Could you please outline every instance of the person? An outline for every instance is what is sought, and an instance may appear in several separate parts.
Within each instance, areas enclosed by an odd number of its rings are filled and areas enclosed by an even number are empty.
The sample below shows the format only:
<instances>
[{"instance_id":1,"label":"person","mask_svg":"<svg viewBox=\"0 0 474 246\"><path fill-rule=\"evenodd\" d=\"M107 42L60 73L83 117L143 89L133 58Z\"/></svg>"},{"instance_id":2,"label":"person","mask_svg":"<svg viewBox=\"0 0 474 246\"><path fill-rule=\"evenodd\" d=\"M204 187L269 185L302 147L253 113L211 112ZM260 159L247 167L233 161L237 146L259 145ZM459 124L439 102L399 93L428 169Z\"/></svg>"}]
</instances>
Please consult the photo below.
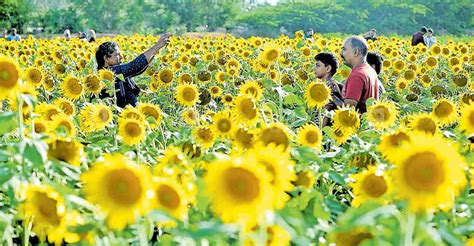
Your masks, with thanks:
<instances>
[{"instance_id":1,"label":"person","mask_svg":"<svg viewBox=\"0 0 474 246\"><path fill-rule=\"evenodd\" d=\"M433 35L433 30L430 28L424 36L424 42L428 49L432 47L436 42L436 38Z\"/></svg>"},{"instance_id":2,"label":"person","mask_svg":"<svg viewBox=\"0 0 474 246\"><path fill-rule=\"evenodd\" d=\"M383 65L383 58L380 54L373 52L368 52L367 57L367 62L376 72L378 77L382 69ZM379 98L385 91L385 89L382 82L381 82L379 76L378 78L378 82L379 94Z\"/></svg>"},{"instance_id":3,"label":"person","mask_svg":"<svg viewBox=\"0 0 474 246\"><path fill-rule=\"evenodd\" d=\"M123 108L128 105L135 106L137 105L137 98L140 92L140 90L133 80L134 77L139 75L145 71L156 54L160 49L169 44L171 35L171 33L164 33L156 43L150 48L130 62L129 63L121 64L122 57L120 49L117 43L109 41L101 44L98 47L95 54L97 63L97 69L109 69L114 73L123 75L124 81L117 77L115 81L116 99L116 105ZM98 97L103 98L111 97L104 88Z\"/></svg>"},{"instance_id":4,"label":"person","mask_svg":"<svg viewBox=\"0 0 474 246\"><path fill-rule=\"evenodd\" d=\"M93 29L89 29L87 33L86 38L88 41L89 42L95 42L97 38L96 35L95 31Z\"/></svg>"},{"instance_id":5,"label":"person","mask_svg":"<svg viewBox=\"0 0 474 246\"><path fill-rule=\"evenodd\" d=\"M8 30L7 29L3 29L2 36L2 38L6 39L8 34Z\"/></svg>"},{"instance_id":6,"label":"person","mask_svg":"<svg viewBox=\"0 0 474 246\"><path fill-rule=\"evenodd\" d=\"M344 85L343 92L344 104L354 106L359 113L364 113L367 111L366 104L367 99L372 98L378 100L379 96L378 83L377 75L374 69L367 63L366 59L368 52L368 46L367 42L363 37L351 36L345 40L340 54L345 65L349 66L352 70Z\"/></svg>"},{"instance_id":7,"label":"person","mask_svg":"<svg viewBox=\"0 0 474 246\"><path fill-rule=\"evenodd\" d=\"M304 35L306 39L311 38L313 38L314 32L315 31L311 28L309 28L305 34L306 35Z\"/></svg>"},{"instance_id":8,"label":"person","mask_svg":"<svg viewBox=\"0 0 474 246\"><path fill-rule=\"evenodd\" d=\"M17 29L15 28L13 28L10 30L11 34L7 36L6 40L9 41L19 41L21 40L21 36L18 34L17 33Z\"/></svg>"},{"instance_id":9,"label":"person","mask_svg":"<svg viewBox=\"0 0 474 246\"><path fill-rule=\"evenodd\" d=\"M363 36L367 41L370 40L374 41L377 40L377 33L376 28L375 30L374 28L370 30L363 35Z\"/></svg>"},{"instance_id":10,"label":"person","mask_svg":"<svg viewBox=\"0 0 474 246\"><path fill-rule=\"evenodd\" d=\"M66 29L64 32L64 37L66 41L69 41L71 37L71 33L69 29Z\"/></svg>"},{"instance_id":11,"label":"person","mask_svg":"<svg viewBox=\"0 0 474 246\"><path fill-rule=\"evenodd\" d=\"M78 32L78 38L81 40L87 41L86 37L86 33L84 32Z\"/></svg>"},{"instance_id":12,"label":"person","mask_svg":"<svg viewBox=\"0 0 474 246\"><path fill-rule=\"evenodd\" d=\"M413 34L412 37L412 46L415 46L421 43L421 44L426 45L424 41L424 36L427 31L427 29L424 25L423 27L421 27L420 31Z\"/></svg>"},{"instance_id":13,"label":"person","mask_svg":"<svg viewBox=\"0 0 474 246\"><path fill-rule=\"evenodd\" d=\"M316 78L323 80L331 91L331 96L332 100L325 105L325 109L329 111L335 110L339 106L343 105L343 100L341 89L342 85L341 85L332 77L336 74L338 67L338 62L336 57L333 53L323 52L315 55L315 60L316 62L313 68L313 72ZM323 126L326 126L330 124L330 120L325 116L323 119Z\"/></svg>"}]
</instances>

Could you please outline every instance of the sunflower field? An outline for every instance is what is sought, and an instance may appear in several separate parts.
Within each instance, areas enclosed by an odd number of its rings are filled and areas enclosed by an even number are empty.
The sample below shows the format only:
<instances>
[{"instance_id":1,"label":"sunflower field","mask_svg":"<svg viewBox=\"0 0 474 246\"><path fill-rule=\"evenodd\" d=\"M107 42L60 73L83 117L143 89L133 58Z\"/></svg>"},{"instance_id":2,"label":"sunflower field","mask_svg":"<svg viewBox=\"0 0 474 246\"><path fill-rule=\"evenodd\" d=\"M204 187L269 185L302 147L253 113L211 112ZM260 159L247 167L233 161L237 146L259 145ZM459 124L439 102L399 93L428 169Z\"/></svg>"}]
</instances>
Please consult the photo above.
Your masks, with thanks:
<instances>
[{"instance_id":1,"label":"sunflower field","mask_svg":"<svg viewBox=\"0 0 474 246\"><path fill-rule=\"evenodd\" d=\"M381 79L386 89L380 101L367 100L368 112L360 116L353 108L343 106L332 112L325 111L324 106L331 98L328 86L313 76L314 55L324 51L340 54L344 37L316 35L306 39L298 31L293 39L284 35L275 39L252 37L247 39L227 36L196 38L172 37L170 45L159 53L144 73L135 79L141 90L138 107L117 108L114 98L100 99L96 96L105 88L113 95L115 74L108 70L96 70L95 51L99 43L112 40L120 45L126 61L130 61L155 43L159 37L138 35L99 39L97 43L89 43L76 39L37 39L30 37L19 42L0 41L0 137L0 239L3 245L27 244L127 245L474 245L474 123L473 40L446 39L428 50L423 46L412 47L408 37L382 37L368 46L384 57ZM351 69L341 65L334 79L344 83ZM332 118L332 126L321 127L321 117Z\"/></svg>"}]
</instances>

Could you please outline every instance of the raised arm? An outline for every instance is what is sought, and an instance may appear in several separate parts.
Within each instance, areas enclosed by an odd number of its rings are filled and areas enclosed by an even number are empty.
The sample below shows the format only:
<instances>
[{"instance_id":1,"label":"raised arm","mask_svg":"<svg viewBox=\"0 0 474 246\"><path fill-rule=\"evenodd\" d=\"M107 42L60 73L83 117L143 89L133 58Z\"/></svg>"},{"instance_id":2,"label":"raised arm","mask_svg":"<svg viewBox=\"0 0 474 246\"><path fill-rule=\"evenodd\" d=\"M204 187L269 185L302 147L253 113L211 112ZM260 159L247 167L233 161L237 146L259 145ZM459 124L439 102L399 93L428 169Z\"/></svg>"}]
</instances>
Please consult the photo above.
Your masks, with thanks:
<instances>
[{"instance_id":1,"label":"raised arm","mask_svg":"<svg viewBox=\"0 0 474 246\"><path fill-rule=\"evenodd\" d=\"M157 43L143 53L145 56L148 62L151 62L157 52L163 47L169 44L170 40L169 39L172 35L172 34L168 32L161 35L159 40L156 42Z\"/></svg>"}]
</instances>

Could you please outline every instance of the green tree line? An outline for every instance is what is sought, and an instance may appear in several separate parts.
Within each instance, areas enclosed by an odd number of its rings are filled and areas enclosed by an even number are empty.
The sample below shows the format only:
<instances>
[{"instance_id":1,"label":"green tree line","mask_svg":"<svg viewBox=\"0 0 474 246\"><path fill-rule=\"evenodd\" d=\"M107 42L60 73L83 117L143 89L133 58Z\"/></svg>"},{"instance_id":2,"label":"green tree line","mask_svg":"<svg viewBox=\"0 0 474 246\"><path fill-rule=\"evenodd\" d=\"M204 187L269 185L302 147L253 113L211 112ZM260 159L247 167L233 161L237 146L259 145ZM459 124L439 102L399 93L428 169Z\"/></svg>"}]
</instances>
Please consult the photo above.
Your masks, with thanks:
<instances>
[{"instance_id":1,"label":"green tree line","mask_svg":"<svg viewBox=\"0 0 474 246\"><path fill-rule=\"evenodd\" d=\"M0 0L0 27L7 28L15 27L24 33L35 28L40 28L46 33L61 33L67 28L75 32L91 28L101 33L142 33L151 34L167 31L182 32L203 31L214 31L222 27L231 32L239 32L242 36L257 35L275 37L284 31L291 34L298 30L311 28L320 33L362 33L373 27L381 34L411 34L423 25L434 28L436 34L472 35L474 23L474 4L469 0L434 0L430 1L412 0L401 1L389 0L282 0L275 6L264 4L259 6L248 0L73 0L69 1L33 0Z\"/></svg>"}]
</instances>

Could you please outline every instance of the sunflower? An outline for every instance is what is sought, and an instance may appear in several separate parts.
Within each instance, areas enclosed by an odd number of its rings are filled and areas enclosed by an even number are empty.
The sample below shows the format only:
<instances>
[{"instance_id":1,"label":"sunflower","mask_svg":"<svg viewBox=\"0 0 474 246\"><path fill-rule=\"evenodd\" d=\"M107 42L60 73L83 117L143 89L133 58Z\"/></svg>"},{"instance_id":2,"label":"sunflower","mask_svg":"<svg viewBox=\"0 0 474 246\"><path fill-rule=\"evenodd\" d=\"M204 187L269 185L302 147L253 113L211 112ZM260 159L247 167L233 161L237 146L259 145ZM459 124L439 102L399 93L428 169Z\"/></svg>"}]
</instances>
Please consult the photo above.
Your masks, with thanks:
<instances>
[{"instance_id":1,"label":"sunflower","mask_svg":"<svg viewBox=\"0 0 474 246\"><path fill-rule=\"evenodd\" d=\"M69 116L73 116L75 113L75 105L69 100L66 98L62 97L55 100L54 105L55 105L65 114Z\"/></svg>"},{"instance_id":2,"label":"sunflower","mask_svg":"<svg viewBox=\"0 0 474 246\"><path fill-rule=\"evenodd\" d=\"M115 75L113 71L106 69L102 69L100 70L99 71L99 79L102 81L106 80L104 81L114 82L115 78Z\"/></svg>"},{"instance_id":3,"label":"sunflower","mask_svg":"<svg viewBox=\"0 0 474 246\"><path fill-rule=\"evenodd\" d=\"M159 105L157 105L149 103L140 103L138 106L138 110L144 115L148 118L149 117L150 117L154 120L153 121L152 123L149 123L150 127L153 129L160 125L162 118L162 113L160 108Z\"/></svg>"},{"instance_id":4,"label":"sunflower","mask_svg":"<svg viewBox=\"0 0 474 246\"><path fill-rule=\"evenodd\" d=\"M62 84L61 83L61 88L64 96L69 99L74 101L80 98L84 91L84 88L81 82L75 77L71 75L68 75L64 80Z\"/></svg>"},{"instance_id":5,"label":"sunflower","mask_svg":"<svg viewBox=\"0 0 474 246\"><path fill-rule=\"evenodd\" d=\"M97 75L93 74L91 74L85 77L84 83L86 92L90 93L94 95L98 95L101 91L104 86L102 82Z\"/></svg>"},{"instance_id":6,"label":"sunflower","mask_svg":"<svg viewBox=\"0 0 474 246\"><path fill-rule=\"evenodd\" d=\"M54 115L61 113L61 111L58 106L54 105L55 104L40 103L35 109L35 113L40 114L45 120L50 121Z\"/></svg>"},{"instance_id":7,"label":"sunflower","mask_svg":"<svg viewBox=\"0 0 474 246\"><path fill-rule=\"evenodd\" d=\"M181 117L186 124L191 125L195 125L197 124L199 120L199 116L197 112L191 108L184 110L181 115Z\"/></svg>"},{"instance_id":8,"label":"sunflower","mask_svg":"<svg viewBox=\"0 0 474 246\"><path fill-rule=\"evenodd\" d=\"M356 132L360 125L360 120L359 115L355 110L353 107L344 107L337 109L333 118L333 127L342 131L350 135Z\"/></svg>"},{"instance_id":9,"label":"sunflower","mask_svg":"<svg viewBox=\"0 0 474 246\"><path fill-rule=\"evenodd\" d=\"M464 131L465 131L466 135L474 134L474 103L472 103L468 105L464 105L461 110L461 115L459 121L459 128Z\"/></svg>"},{"instance_id":10,"label":"sunflower","mask_svg":"<svg viewBox=\"0 0 474 246\"><path fill-rule=\"evenodd\" d=\"M430 68L435 68L437 66L438 62L436 58L432 56L430 56L426 59L425 64Z\"/></svg>"},{"instance_id":11,"label":"sunflower","mask_svg":"<svg viewBox=\"0 0 474 246\"><path fill-rule=\"evenodd\" d=\"M259 115L255 100L254 98L248 95L244 94L239 96L235 99L235 101L232 113L235 118L236 122L247 125L251 125L255 123L259 118Z\"/></svg>"},{"instance_id":12,"label":"sunflower","mask_svg":"<svg viewBox=\"0 0 474 246\"><path fill-rule=\"evenodd\" d=\"M145 115L137 108L127 105L120 114L120 118L127 119L135 119L141 122L145 122Z\"/></svg>"},{"instance_id":13,"label":"sunflower","mask_svg":"<svg viewBox=\"0 0 474 246\"><path fill-rule=\"evenodd\" d=\"M278 147L275 145L271 144L265 147L258 147L245 153L251 155L255 155L258 164L262 165L265 167L270 178L270 183L273 191L274 203L274 207L277 209L281 209L290 198L286 192L290 192L293 188L293 184L291 182L296 180L296 175L294 169L295 163L291 160L289 152L284 151L282 147Z\"/></svg>"},{"instance_id":14,"label":"sunflower","mask_svg":"<svg viewBox=\"0 0 474 246\"><path fill-rule=\"evenodd\" d=\"M459 87L463 87L467 85L469 81L467 74L461 73L454 76L453 76L452 80L455 85Z\"/></svg>"},{"instance_id":15,"label":"sunflower","mask_svg":"<svg viewBox=\"0 0 474 246\"><path fill-rule=\"evenodd\" d=\"M219 136L223 138L228 137L230 136L233 131L234 127L234 124L232 120L230 112L226 110L227 111L221 111L215 114L212 118L213 123L212 127L214 132Z\"/></svg>"},{"instance_id":16,"label":"sunflower","mask_svg":"<svg viewBox=\"0 0 474 246\"><path fill-rule=\"evenodd\" d=\"M232 95L230 94L226 94L222 96L222 102L225 103L223 104L228 106L232 105L234 99Z\"/></svg>"},{"instance_id":17,"label":"sunflower","mask_svg":"<svg viewBox=\"0 0 474 246\"><path fill-rule=\"evenodd\" d=\"M82 144L76 140L70 138L56 137L48 141L48 158L55 159L61 161L63 161L76 166L79 166L81 162L81 159L84 153Z\"/></svg>"},{"instance_id":18,"label":"sunflower","mask_svg":"<svg viewBox=\"0 0 474 246\"><path fill-rule=\"evenodd\" d=\"M154 207L158 209L166 212L170 214L174 217L181 220L185 220L187 217L188 204L185 191L180 185L171 179L162 178L155 177L153 180L153 189L155 194L155 198L153 201Z\"/></svg>"},{"instance_id":19,"label":"sunflower","mask_svg":"<svg viewBox=\"0 0 474 246\"><path fill-rule=\"evenodd\" d=\"M232 58L228 60L225 65L226 69L226 71L235 70L235 71L239 71L241 69L241 65L240 61L234 58Z\"/></svg>"},{"instance_id":20,"label":"sunflower","mask_svg":"<svg viewBox=\"0 0 474 246\"><path fill-rule=\"evenodd\" d=\"M210 93L212 98L219 98L221 96L222 92L222 91L221 87L217 86L211 86L209 90Z\"/></svg>"},{"instance_id":21,"label":"sunflower","mask_svg":"<svg viewBox=\"0 0 474 246\"><path fill-rule=\"evenodd\" d=\"M267 233L267 240L266 245L271 246L279 246L290 245L291 236L289 232L287 231L282 227L277 225L272 225L274 226L269 226L266 231Z\"/></svg>"},{"instance_id":22,"label":"sunflower","mask_svg":"<svg viewBox=\"0 0 474 246\"><path fill-rule=\"evenodd\" d=\"M351 135L351 133L349 132L344 131L338 128L334 128L334 125L331 132L331 138L335 140L338 145L341 145L347 142Z\"/></svg>"},{"instance_id":23,"label":"sunflower","mask_svg":"<svg viewBox=\"0 0 474 246\"><path fill-rule=\"evenodd\" d=\"M144 122L133 118L120 118L119 120L118 135L123 138L122 139L123 143L127 144L128 145L136 145L145 140L145 127Z\"/></svg>"},{"instance_id":24,"label":"sunflower","mask_svg":"<svg viewBox=\"0 0 474 246\"><path fill-rule=\"evenodd\" d=\"M184 73L180 75L178 79L178 83L181 84L188 83L186 84L191 84L193 83L193 79L192 75L191 75L188 73Z\"/></svg>"},{"instance_id":25,"label":"sunflower","mask_svg":"<svg viewBox=\"0 0 474 246\"><path fill-rule=\"evenodd\" d=\"M313 188L314 185L316 181L315 179L316 179L314 172L310 170L305 170L307 171L301 171L297 173L296 180L292 182L295 186L301 186L306 188L309 189Z\"/></svg>"},{"instance_id":26,"label":"sunflower","mask_svg":"<svg viewBox=\"0 0 474 246\"><path fill-rule=\"evenodd\" d=\"M321 149L323 137L321 130L319 128L312 124L307 124L303 126L302 126L298 132L297 137L298 141L297 141L300 145L310 147L310 148Z\"/></svg>"},{"instance_id":27,"label":"sunflower","mask_svg":"<svg viewBox=\"0 0 474 246\"><path fill-rule=\"evenodd\" d=\"M410 140L410 135L404 130L400 129L400 130L389 132L382 135L380 143L378 146L378 149L387 160L391 161L400 153L399 150L400 146L405 142L409 142Z\"/></svg>"},{"instance_id":28,"label":"sunflower","mask_svg":"<svg viewBox=\"0 0 474 246\"><path fill-rule=\"evenodd\" d=\"M63 64L59 63L57 64L55 64L54 69L54 71L56 75L61 76L65 74L66 72L66 68Z\"/></svg>"},{"instance_id":29,"label":"sunflower","mask_svg":"<svg viewBox=\"0 0 474 246\"><path fill-rule=\"evenodd\" d=\"M309 107L312 107L321 108L328 103L331 98L330 90L325 83L319 82L312 82L306 87L305 94L305 98L307 103Z\"/></svg>"},{"instance_id":30,"label":"sunflower","mask_svg":"<svg viewBox=\"0 0 474 246\"><path fill-rule=\"evenodd\" d=\"M153 76L154 79L160 83L161 87L166 87L170 86L173 81L174 75L173 71L167 67L159 72L155 73Z\"/></svg>"},{"instance_id":31,"label":"sunflower","mask_svg":"<svg viewBox=\"0 0 474 246\"><path fill-rule=\"evenodd\" d=\"M177 87L175 96L177 101L181 104L185 106L190 107L194 106L199 100L199 96L200 94L198 89L196 85L192 84L181 84Z\"/></svg>"},{"instance_id":32,"label":"sunflower","mask_svg":"<svg viewBox=\"0 0 474 246\"><path fill-rule=\"evenodd\" d=\"M225 83L226 79L226 73L222 71L218 71L215 75L215 78L217 82L221 84Z\"/></svg>"},{"instance_id":33,"label":"sunflower","mask_svg":"<svg viewBox=\"0 0 474 246\"><path fill-rule=\"evenodd\" d=\"M26 219L25 223L32 222L32 231L36 233L42 242L44 242L47 236L49 242L59 245L62 243L66 230L66 208L64 202L64 198L55 190L51 187L46 185L39 185L27 184L26 189L26 198L23 205L24 215Z\"/></svg>"},{"instance_id":34,"label":"sunflower","mask_svg":"<svg viewBox=\"0 0 474 246\"><path fill-rule=\"evenodd\" d=\"M214 132L211 127L203 125L204 126L199 126L192 130L193 139L204 149L208 149L211 148L214 144L216 138L216 134Z\"/></svg>"},{"instance_id":35,"label":"sunflower","mask_svg":"<svg viewBox=\"0 0 474 246\"><path fill-rule=\"evenodd\" d=\"M406 70L403 74L403 78L406 79L406 80L411 82L412 81L416 78L416 74L415 71L414 71L410 69Z\"/></svg>"},{"instance_id":36,"label":"sunflower","mask_svg":"<svg viewBox=\"0 0 474 246\"><path fill-rule=\"evenodd\" d=\"M288 150L291 142L291 135L292 133L290 129L285 125L281 123L271 123L261 129L258 135L258 139L260 143L264 146L268 146L270 144L274 144L278 146L282 146L284 150Z\"/></svg>"},{"instance_id":37,"label":"sunflower","mask_svg":"<svg viewBox=\"0 0 474 246\"><path fill-rule=\"evenodd\" d=\"M13 59L8 57L0 56L0 100L4 99L10 95L15 93L18 86L21 75L21 71L17 62Z\"/></svg>"},{"instance_id":38,"label":"sunflower","mask_svg":"<svg viewBox=\"0 0 474 246\"><path fill-rule=\"evenodd\" d=\"M255 81L248 81L241 85L239 89L241 93L242 94L246 94L252 96L257 102L261 98L263 94L263 90L259 83Z\"/></svg>"},{"instance_id":39,"label":"sunflower","mask_svg":"<svg viewBox=\"0 0 474 246\"><path fill-rule=\"evenodd\" d=\"M256 140L256 134L251 130L244 127L237 127L232 134L233 148L237 149L242 150L250 149L254 147Z\"/></svg>"},{"instance_id":40,"label":"sunflower","mask_svg":"<svg viewBox=\"0 0 474 246\"><path fill-rule=\"evenodd\" d=\"M370 123L373 124L376 129L384 129L389 127L393 125L396 120L398 115L398 111L394 103L389 101L378 101L371 106L370 106L368 110L368 114L367 118Z\"/></svg>"},{"instance_id":41,"label":"sunflower","mask_svg":"<svg viewBox=\"0 0 474 246\"><path fill-rule=\"evenodd\" d=\"M49 127L49 125L47 121L41 118L36 118L38 119L34 119L34 121L32 123L32 127L34 128L34 132L39 134L40 133L45 133L49 131L48 125Z\"/></svg>"},{"instance_id":42,"label":"sunflower","mask_svg":"<svg viewBox=\"0 0 474 246\"><path fill-rule=\"evenodd\" d=\"M435 118L431 114L425 113L420 113L416 115L415 115L409 125L410 128L415 131L427 134L435 135L438 131L438 124Z\"/></svg>"},{"instance_id":43,"label":"sunflower","mask_svg":"<svg viewBox=\"0 0 474 246\"><path fill-rule=\"evenodd\" d=\"M262 51L259 56L259 60L263 61L265 63L270 64L276 61L280 56L280 46L274 43L268 43L263 47L263 51Z\"/></svg>"},{"instance_id":44,"label":"sunflower","mask_svg":"<svg viewBox=\"0 0 474 246\"><path fill-rule=\"evenodd\" d=\"M107 215L107 226L114 230L122 230L126 225L135 223L137 217L143 215L149 211L151 200L154 196L151 181L151 176L147 167L135 163L122 155L118 154L112 155L108 154L104 156L103 161L96 162L91 169L81 175L81 179L84 184L84 192L88 201L95 204L99 205L100 209Z\"/></svg>"},{"instance_id":45,"label":"sunflower","mask_svg":"<svg viewBox=\"0 0 474 246\"><path fill-rule=\"evenodd\" d=\"M440 208L444 210L450 209L454 202L455 197L460 194L461 189L465 186L467 182L464 170L467 165L464 161L463 157L457 152L457 145L452 143L440 136L431 136L423 134L415 134L410 136L410 141L405 143L400 148L400 152L404 155L397 155L394 159L395 168L393 171L393 180L397 188L397 193L400 198L408 200L410 206L410 210L417 212Z\"/></svg>"},{"instance_id":46,"label":"sunflower","mask_svg":"<svg viewBox=\"0 0 474 246\"><path fill-rule=\"evenodd\" d=\"M444 99L444 98L437 101L432 110L432 114L440 125L446 126L450 125L455 122L456 122L458 116L457 107L454 103L447 99Z\"/></svg>"},{"instance_id":47,"label":"sunflower","mask_svg":"<svg viewBox=\"0 0 474 246\"><path fill-rule=\"evenodd\" d=\"M273 203L272 192L269 176L265 169L262 165L255 165L257 161L254 155L245 155L241 156L236 156L228 158L219 158L210 165L207 173L204 178L206 187L205 192L207 196L211 199L212 209L217 215L219 215L224 223L238 223L243 224L250 228L257 224L262 218L267 210L271 209Z\"/></svg>"},{"instance_id":48,"label":"sunflower","mask_svg":"<svg viewBox=\"0 0 474 246\"><path fill-rule=\"evenodd\" d=\"M24 74L26 82L30 83L30 84L35 86L36 88L40 87L44 79L43 73L39 68L35 67L31 67L27 69Z\"/></svg>"},{"instance_id":49,"label":"sunflower","mask_svg":"<svg viewBox=\"0 0 474 246\"><path fill-rule=\"evenodd\" d=\"M401 78L397 80L395 85L397 90L400 91L402 91L408 87L409 83L406 79L402 78Z\"/></svg>"},{"instance_id":50,"label":"sunflower","mask_svg":"<svg viewBox=\"0 0 474 246\"><path fill-rule=\"evenodd\" d=\"M379 170L374 166L369 166L367 169L359 173L351 175L350 178L355 181L349 185L353 190L354 198L351 203L353 207L357 207L361 204L368 201L377 201L383 203L387 203L387 197L391 192L392 188L391 181L387 174Z\"/></svg>"},{"instance_id":51,"label":"sunflower","mask_svg":"<svg viewBox=\"0 0 474 246\"><path fill-rule=\"evenodd\" d=\"M62 128L66 130L66 136L71 137L75 136L76 131L75 130L75 126L70 116L67 115L63 113L59 113L59 114L54 115L51 120L50 124L48 128L54 134L56 133L58 128Z\"/></svg>"}]
</instances>

